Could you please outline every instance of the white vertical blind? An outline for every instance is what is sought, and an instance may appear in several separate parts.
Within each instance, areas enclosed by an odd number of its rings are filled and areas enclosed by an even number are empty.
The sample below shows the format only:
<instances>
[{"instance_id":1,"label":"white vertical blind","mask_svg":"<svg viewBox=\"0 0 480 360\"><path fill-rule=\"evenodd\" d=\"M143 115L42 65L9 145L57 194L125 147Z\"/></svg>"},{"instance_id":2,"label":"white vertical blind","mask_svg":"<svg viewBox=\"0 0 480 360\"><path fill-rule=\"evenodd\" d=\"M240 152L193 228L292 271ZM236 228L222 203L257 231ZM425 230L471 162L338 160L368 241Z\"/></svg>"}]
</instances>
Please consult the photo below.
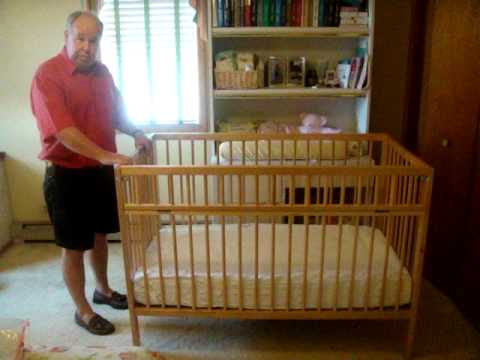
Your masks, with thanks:
<instances>
[{"instance_id":1,"label":"white vertical blind","mask_svg":"<svg viewBox=\"0 0 480 360\"><path fill-rule=\"evenodd\" d=\"M108 66L124 98L130 120L139 125L162 125L199 124L198 58L197 37L197 28L193 19L196 13L187 0L105 0L99 16L104 25L104 30L101 46L102 62Z\"/></svg>"}]
</instances>

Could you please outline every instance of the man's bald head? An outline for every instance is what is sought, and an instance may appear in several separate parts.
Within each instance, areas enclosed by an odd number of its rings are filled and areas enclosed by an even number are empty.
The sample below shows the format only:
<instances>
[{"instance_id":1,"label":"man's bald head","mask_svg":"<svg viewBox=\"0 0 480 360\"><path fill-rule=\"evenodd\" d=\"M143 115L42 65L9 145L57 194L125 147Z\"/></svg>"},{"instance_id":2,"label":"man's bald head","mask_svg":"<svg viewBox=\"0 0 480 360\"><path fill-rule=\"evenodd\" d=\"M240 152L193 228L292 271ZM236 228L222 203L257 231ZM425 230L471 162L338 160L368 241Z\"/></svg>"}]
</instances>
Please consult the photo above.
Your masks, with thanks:
<instances>
[{"instance_id":1,"label":"man's bald head","mask_svg":"<svg viewBox=\"0 0 480 360\"><path fill-rule=\"evenodd\" d=\"M96 15L90 12L84 11L76 11L68 16L66 24L65 35L65 44L68 56L75 64L78 70L85 71L91 68L96 61L98 48L103 29L103 25Z\"/></svg>"}]
</instances>

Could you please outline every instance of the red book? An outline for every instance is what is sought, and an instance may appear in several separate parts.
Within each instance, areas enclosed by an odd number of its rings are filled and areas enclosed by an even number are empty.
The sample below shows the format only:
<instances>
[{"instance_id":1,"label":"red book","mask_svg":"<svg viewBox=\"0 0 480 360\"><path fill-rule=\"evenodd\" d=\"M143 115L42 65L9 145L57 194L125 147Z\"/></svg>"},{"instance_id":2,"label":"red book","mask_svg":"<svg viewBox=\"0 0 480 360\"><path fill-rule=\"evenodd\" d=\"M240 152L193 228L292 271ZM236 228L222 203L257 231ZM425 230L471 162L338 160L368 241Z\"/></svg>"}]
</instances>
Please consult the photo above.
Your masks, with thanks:
<instances>
[{"instance_id":1,"label":"red book","mask_svg":"<svg viewBox=\"0 0 480 360\"><path fill-rule=\"evenodd\" d=\"M251 8L252 8L251 4L251 0L245 0L244 7L244 26L252 26L251 19Z\"/></svg>"},{"instance_id":2,"label":"red book","mask_svg":"<svg viewBox=\"0 0 480 360\"><path fill-rule=\"evenodd\" d=\"M297 26L297 1L299 0L292 0L292 3L290 9L290 26Z\"/></svg>"},{"instance_id":3,"label":"red book","mask_svg":"<svg viewBox=\"0 0 480 360\"><path fill-rule=\"evenodd\" d=\"M305 0L298 0L297 5L297 19L298 23L297 26L305 26L305 19L306 21L304 14Z\"/></svg>"}]
</instances>

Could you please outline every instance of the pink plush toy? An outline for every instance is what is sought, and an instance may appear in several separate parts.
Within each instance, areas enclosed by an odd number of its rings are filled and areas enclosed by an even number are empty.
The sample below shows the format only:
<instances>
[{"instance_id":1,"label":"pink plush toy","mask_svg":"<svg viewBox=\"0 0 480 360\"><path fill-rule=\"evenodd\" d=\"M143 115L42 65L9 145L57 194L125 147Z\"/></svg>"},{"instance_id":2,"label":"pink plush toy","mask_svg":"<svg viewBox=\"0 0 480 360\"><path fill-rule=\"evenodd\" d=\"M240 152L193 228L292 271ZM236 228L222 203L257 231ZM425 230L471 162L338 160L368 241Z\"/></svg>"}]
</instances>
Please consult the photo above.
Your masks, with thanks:
<instances>
[{"instance_id":1,"label":"pink plush toy","mask_svg":"<svg viewBox=\"0 0 480 360\"><path fill-rule=\"evenodd\" d=\"M298 127L299 132L303 134L320 133L326 133L324 134L333 133L340 133L341 129L325 126L328 120L326 116L310 113L301 113L300 118L302 121L302 126Z\"/></svg>"}]
</instances>

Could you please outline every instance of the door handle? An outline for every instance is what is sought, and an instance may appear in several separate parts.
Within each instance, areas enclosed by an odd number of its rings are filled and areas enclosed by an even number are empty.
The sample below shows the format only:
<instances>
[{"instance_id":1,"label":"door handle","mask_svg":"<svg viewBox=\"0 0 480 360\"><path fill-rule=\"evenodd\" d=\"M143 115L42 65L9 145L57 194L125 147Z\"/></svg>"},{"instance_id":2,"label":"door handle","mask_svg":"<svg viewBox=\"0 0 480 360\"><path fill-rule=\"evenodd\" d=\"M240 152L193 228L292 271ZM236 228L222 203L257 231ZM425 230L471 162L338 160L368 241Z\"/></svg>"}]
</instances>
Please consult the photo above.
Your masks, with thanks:
<instances>
[{"instance_id":1,"label":"door handle","mask_svg":"<svg viewBox=\"0 0 480 360\"><path fill-rule=\"evenodd\" d=\"M444 138L444 139L441 140L441 146L445 148L447 148L449 145L449 140Z\"/></svg>"}]
</instances>

